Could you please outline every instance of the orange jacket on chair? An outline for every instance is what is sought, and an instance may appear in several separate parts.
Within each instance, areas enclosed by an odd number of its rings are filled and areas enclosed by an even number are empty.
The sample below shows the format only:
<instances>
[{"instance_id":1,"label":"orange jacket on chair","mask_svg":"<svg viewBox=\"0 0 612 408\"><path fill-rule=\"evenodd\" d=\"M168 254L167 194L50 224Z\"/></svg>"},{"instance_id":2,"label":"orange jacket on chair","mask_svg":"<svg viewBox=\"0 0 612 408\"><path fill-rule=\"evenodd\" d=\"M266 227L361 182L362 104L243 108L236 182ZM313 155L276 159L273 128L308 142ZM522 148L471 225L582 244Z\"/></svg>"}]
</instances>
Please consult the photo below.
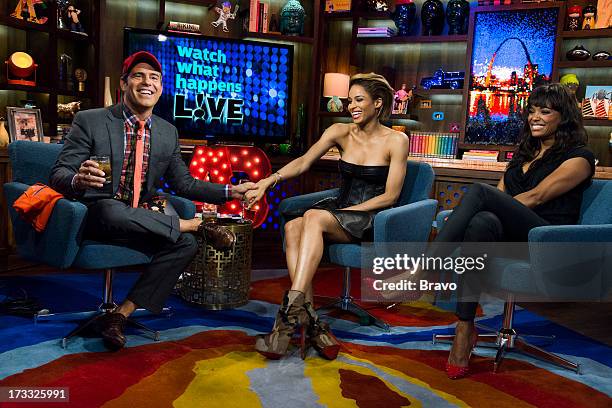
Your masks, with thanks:
<instances>
[{"instance_id":1,"label":"orange jacket on chair","mask_svg":"<svg viewBox=\"0 0 612 408\"><path fill-rule=\"evenodd\" d=\"M20 216L27 222L31 223L34 228L37 232L42 232L45 228L56 202L64 196L43 183L38 183L29 187L14 203L13 207Z\"/></svg>"}]
</instances>

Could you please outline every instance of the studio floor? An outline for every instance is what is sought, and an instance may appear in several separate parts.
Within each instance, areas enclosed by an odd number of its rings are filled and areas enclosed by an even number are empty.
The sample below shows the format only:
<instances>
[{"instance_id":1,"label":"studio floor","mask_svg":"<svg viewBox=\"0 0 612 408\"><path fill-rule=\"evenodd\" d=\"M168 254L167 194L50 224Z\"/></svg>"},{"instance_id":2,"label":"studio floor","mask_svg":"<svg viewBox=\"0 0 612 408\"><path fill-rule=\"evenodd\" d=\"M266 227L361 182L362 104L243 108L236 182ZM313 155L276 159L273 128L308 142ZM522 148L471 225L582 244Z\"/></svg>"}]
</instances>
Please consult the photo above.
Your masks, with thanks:
<instances>
[{"instance_id":1,"label":"studio floor","mask_svg":"<svg viewBox=\"0 0 612 408\"><path fill-rule=\"evenodd\" d=\"M610 311L603 305L565 305L560 308L549 304L517 311L515 321L518 331L533 334L555 334L556 342L544 348L582 364L582 376L517 354L509 354L498 373L492 373L494 350L478 346L471 360L472 374L463 380L449 380L444 371L449 345L431 343L433 333L451 333L455 322L454 313L438 305L412 303L389 309L371 304L363 305L393 326L388 333L371 326L361 326L347 314L327 317L344 346L336 361L323 360L311 348L303 362L295 351L281 361L267 361L253 350L254 336L269 330L283 292L289 282L282 270L256 270L253 275L249 304L233 310L206 311L173 295L168 302L175 310L173 317L143 317L144 323L160 331L161 339L157 342L128 330L128 347L116 353L106 351L100 339L92 336L75 338L62 350L59 339L74 327L75 322L48 322L36 324L24 317L0 315L0 387L69 387L71 400L62 406L87 407L135 407L139 406L166 407L222 407L398 407L405 406L428 407L464 406L481 407L609 407L612 403L612 348L610 344ZM38 273L22 266L0 276L0 295L19 293L22 289L52 311L86 310L98 304L102 276L95 274ZM316 274L315 293L331 296L339 292L341 272L338 268L324 267ZM499 326L503 302L488 297L482 304L478 322L495 327ZM132 271L116 275L115 292L117 299L122 297L137 276ZM558 321L559 317L579 325L569 328ZM1 406L24 407L22 403L6 403Z\"/></svg>"}]
</instances>

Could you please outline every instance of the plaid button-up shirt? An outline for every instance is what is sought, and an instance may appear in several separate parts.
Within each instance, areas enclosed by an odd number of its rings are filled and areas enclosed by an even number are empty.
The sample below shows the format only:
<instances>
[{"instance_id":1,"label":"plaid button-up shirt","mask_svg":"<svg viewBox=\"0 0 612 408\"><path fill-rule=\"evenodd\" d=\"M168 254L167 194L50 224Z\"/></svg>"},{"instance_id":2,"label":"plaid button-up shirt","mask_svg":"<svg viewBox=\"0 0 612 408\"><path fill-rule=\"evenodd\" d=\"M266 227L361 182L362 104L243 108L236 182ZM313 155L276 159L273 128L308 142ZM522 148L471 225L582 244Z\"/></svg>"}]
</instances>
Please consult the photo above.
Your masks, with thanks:
<instances>
[{"instance_id":1,"label":"plaid button-up shirt","mask_svg":"<svg viewBox=\"0 0 612 408\"><path fill-rule=\"evenodd\" d=\"M122 104L122 108L124 120L124 157L118 189L115 198L130 205L133 197L133 187L137 133L139 127L138 123L138 119L129 109L125 104ZM151 116L145 121L144 138L144 148L142 174L141 180L144 185L146 182L146 178L149 161L152 118Z\"/></svg>"}]
</instances>

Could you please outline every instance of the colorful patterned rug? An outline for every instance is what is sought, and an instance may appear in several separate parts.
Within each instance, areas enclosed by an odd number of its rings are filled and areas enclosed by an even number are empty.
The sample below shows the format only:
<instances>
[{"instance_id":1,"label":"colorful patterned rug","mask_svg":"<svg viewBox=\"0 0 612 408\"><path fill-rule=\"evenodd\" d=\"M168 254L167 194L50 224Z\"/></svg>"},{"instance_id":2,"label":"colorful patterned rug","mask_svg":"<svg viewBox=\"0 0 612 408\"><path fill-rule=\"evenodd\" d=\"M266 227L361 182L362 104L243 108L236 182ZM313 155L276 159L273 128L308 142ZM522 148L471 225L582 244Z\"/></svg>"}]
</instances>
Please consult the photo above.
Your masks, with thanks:
<instances>
[{"instance_id":1,"label":"colorful patterned rug","mask_svg":"<svg viewBox=\"0 0 612 408\"><path fill-rule=\"evenodd\" d=\"M270 329L283 290L288 286L288 279L280 277L253 282L250 302L242 308L226 311L206 311L173 296L169 303L177 311L171 318L149 317L142 321L161 332L161 341L155 342L132 332L128 337L128 347L118 353L106 352L98 338L76 338L63 350L58 340L75 325L69 322L48 322L36 324L25 318L0 316L0 387L69 387L69 403L0 403L0 407L58 406L65 407L260 407L452 407L612 407L612 353L609 347L554 324L525 310L516 312L517 330L537 334L555 334L558 340L546 349L582 363L583 374L579 375L515 354L508 355L499 373L491 373L493 350L479 347L472 358L473 375L458 381L449 380L444 371L449 346L431 343L432 333L451 333L455 318L451 312L426 304L403 305L390 310L374 305L366 305L372 313L394 325L388 334L374 327L361 326L343 314L328 318L344 345L337 361L326 361L310 350L304 362L297 352L280 361L267 361L253 350L254 336ZM0 278L0 294L15 293L24 288L52 311L85 310L98 303L101 276L96 275L52 275ZM331 296L338 293L340 270L329 270L318 274L314 292ZM499 326L502 301L492 299L483 303L478 320L494 328ZM116 297L121 299L136 277L134 273L117 275L115 282Z\"/></svg>"}]
</instances>

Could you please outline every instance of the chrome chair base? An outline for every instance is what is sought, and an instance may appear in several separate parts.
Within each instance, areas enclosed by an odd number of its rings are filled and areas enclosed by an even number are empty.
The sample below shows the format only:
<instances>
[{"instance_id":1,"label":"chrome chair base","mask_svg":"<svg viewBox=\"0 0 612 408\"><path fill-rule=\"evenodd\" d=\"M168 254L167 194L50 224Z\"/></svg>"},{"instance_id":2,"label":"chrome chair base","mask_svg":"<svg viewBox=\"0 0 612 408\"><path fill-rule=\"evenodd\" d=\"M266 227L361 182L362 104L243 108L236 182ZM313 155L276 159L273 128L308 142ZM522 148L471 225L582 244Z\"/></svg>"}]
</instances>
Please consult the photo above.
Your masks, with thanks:
<instances>
[{"instance_id":1,"label":"chrome chair base","mask_svg":"<svg viewBox=\"0 0 612 408\"><path fill-rule=\"evenodd\" d=\"M324 314L334 309L339 309L356 315L359 319L361 325L374 325L386 331L390 331L390 326L385 322L378 318L377 318L361 307L354 302L354 298L350 296L350 267L345 267L343 278L343 283L342 294L339 298L335 298L329 303L317 309L317 312Z\"/></svg>"},{"instance_id":2,"label":"chrome chair base","mask_svg":"<svg viewBox=\"0 0 612 408\"><path fill-rule=\"evenodd\" d=\"M478 329L490 333L483 333L478 335L478 346L488 347L498 349L495 357L493 371L498 372L506 353L512 351L519 352L523 354L555 365L572 371L581 375L580 364L565 359L555 354L544 350L528 342L527 338L537 339L546 341L550 344L554 341L555 336L518 335L512 326L514 311L514 296L509 294L504 307L504 320L501 328L498 331L480 324L475 324ZM441 343L452 343L454 339L455 335L447 335L433 334L432 344Z\"/></svg>"},{"instance_id":3,"label":"chrome chair base","mask_svg":"<svg viewBox=\"0 0 612 408\"><path fill-rule=\"evenodd\" d=\"M37 314L34 317L35 324L45 321L69 321L82 320L72 331L62 338L61 343L62 348L66 348L68 340L94 325L96 321L106 314L111 313L117 306L112 297L112 286L113 270L109 269L105 271L105 279L103 301L95 311L51 313ZM145 309L136 309L127 320L127 324L148 333L154 341L160 341L159 332L148 327L134 320L132 317L151 315L152 313ZM160 314L167 317L171 316L173 312L172 308L165 307Z\"/></svg>"}]
</instances>

